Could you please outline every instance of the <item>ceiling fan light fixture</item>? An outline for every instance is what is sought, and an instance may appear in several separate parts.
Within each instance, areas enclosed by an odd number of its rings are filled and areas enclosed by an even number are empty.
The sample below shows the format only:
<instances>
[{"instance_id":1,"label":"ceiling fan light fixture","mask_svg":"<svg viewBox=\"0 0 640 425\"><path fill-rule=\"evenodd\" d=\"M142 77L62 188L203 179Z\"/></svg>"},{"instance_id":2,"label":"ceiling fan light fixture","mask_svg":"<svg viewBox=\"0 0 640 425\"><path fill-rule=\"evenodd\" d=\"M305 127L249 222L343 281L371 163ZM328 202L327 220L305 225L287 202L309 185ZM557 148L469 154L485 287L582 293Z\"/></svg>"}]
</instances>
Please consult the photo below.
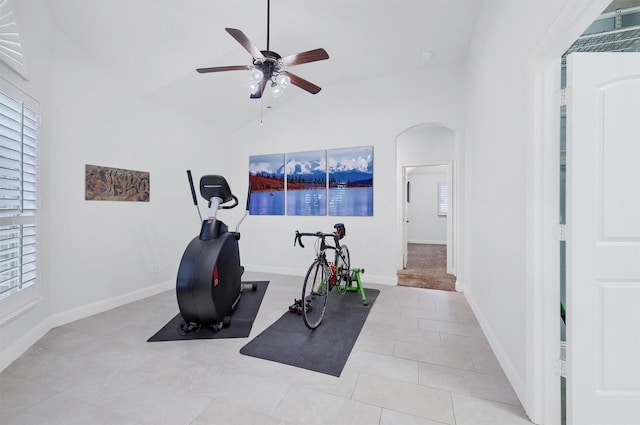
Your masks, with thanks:
<instances>
[{"instance_id":1,"label":"ceiling fan light fixture","mask_svg":"<svg viewBox=\"0 0 640 425\"><path fill-rule=\"evenodd\" d=\"M264 74L261 70L256 68L252 68L249 75L250 81L257 84L258 83L264 78Z\"/></svg>"},{"instance_id":2,"label":"ceiling fan light fixture","mask_svg":"<svg viewBox=\"0 0 640 425\"><path fill-rule=\"evenodd\" d=\"M250 80L245 87L250 94L255 94L259 90L260 84L259 86L259 81L257 82Z\"/></svg>"},{"instance_id":3,"label":"ceiling fan light fixture","mask_svg":"<svg viewBox=\"0 0 640 425\"><path fill-rule=\"evenodd\" d=\"M274 98L276 98L280 97L284 93L284 89L278 84L276 82L272 82L271 86L272 88L272 94Z\"/></svg>"},{"instance_id":4,"label":"ceiling fan light fixture","mask_svg":"<svg viewBox=\"0 0 640 425\"><path fill-rule=\"evenodd\" d=\"M280 74L276 79L278 86L283 90L290 86L291 82L291 80L289 76L288 75L284 75Z\"/></svg>"},{"instance_id":5,"label":"ceiling fan light fixture","mask_svg":"<svg viewBox=\"0 0 640 425\"><path fill-rule=\"evenodd\" d=\"M237 70L250 70L249 81L245 86L251 93L251 99L260 99L266 86L270 81L276 97L281 95L283 90L290 85L296 86L314 95L319 92L321 88L297 75L283 70L288 67L329 59L328 53L322 48L306 51L284 57L269 48L270 1L267 0L267 43L265 51L258 49L241 30L227 27L225 31L239 43L246 51L250 53L253 59L252 65L246 66L241 65L200 68L195 70L199 73L208 73Z\"/></svg>"}]
</instances>

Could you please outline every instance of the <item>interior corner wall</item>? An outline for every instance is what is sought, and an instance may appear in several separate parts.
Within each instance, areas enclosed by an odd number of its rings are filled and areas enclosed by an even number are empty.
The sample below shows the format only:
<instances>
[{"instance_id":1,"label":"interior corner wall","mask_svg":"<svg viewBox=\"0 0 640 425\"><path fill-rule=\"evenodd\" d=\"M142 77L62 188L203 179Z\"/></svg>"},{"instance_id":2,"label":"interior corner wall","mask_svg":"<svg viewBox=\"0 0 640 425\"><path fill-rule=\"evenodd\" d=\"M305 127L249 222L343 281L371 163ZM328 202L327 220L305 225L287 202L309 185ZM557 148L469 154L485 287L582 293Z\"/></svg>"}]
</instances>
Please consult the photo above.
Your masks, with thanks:
<instances>
[{"instance_id":1,"label":"interior corner wall","mask_svg":"<svg viewBox=\"0 0 640 425\"><path fill-rule=\"evenodd\" d=\"M389 284L396 284L397 259L395 253L400 251L400 236L395 230L400 219L397 212L397 193L396 136L406 129L421 123L436 122L451 128L460 128L464 114L463 67L459 65L446 67L425 67L414 72L384 77L347 84L332 85L315 96L300 92L293 100L274 105L263 117L263 124L251 124L233 135L233 183L241 187L247 187L249 156L253 155L363 146L373 146L374 166L374 211L372 217L249 216L242 224L241 257L248 270L269 271L303 276L314 255L312 244L305 249L293 246L294 231L330 231L335 222L344 222L348 231L345 241L349 245L352 265L366 270L362 277L365 282ZM423 81L418 86L413 81Z\"/></svg>"},{"instance_id":2,"label":"interior corner wall","mask_svg":"<svg viewBox=\"0 0 640 425\"><path fill-rule=\"evenodd\" d=\"M525 409L529 409L526 384L527 364L526 338L528 330L526 320L527 302L526 298L527 266L526 262L528 214L527 207L531 194L527 192L527 174L531 159L527 157L528 105L531 88L529 56L565 3L552 0L536 2L514 2L507 0L488 0L483 3L482 13L477 22L467 66L468 103L465 142L466 177L464 183L466 192L465 231L462 237L466 261L464 291L493 349Z\"/></svg>"},{"instance_id":3,"label":"interior corner wall","mask_svg":"<svg viewBox=\"0 0 640 425\"><path fill-rule=\"evenodd\" d=\"M39 167L38 256L39 284L44 301L0 327L2 345L0 369L50 328L175 286L175 277L183 250L200 229L199 218L194 210L185 170L191 168L195 177L215 170L229 174L232 166L224 160L230 136L217 128L171 112L147 102L120 81L105 72L71 40L47 24L49 17L38 2L14 2L23 34L31 72L29 82L6 72L11 81L41 103L41 120L39 128ZM150 172L150 202L85 201L85 164ZM7 67L1 67L3 78Z\"/></svg>"},{"instance_id":4,"label":"interior corner wall","mask_svg":"<svg viewBox=\"0 0 640 425\"><path fill-rule=\"evenodd\" d=\"M50 294L52 314L58 313L165 282L174 282L181 255L189 240L198 233L200 224L192 203L185 170L191 168L196 178L212 169L229 169L215 149L229 140L211 127L155 106L129 94L129 90L118 81L103 73L60 34L57 43L52 71L54 76L51 95L57 106L43 121L43 150L42 209L45 219L52 220L43 226L46 253L52 251L62 242L65 247L60 258L46 256L44 265L50 284L57 289ZM150 172L150 202L85 201L84 170L87 164Z\"/></svg>"}]
</instances>

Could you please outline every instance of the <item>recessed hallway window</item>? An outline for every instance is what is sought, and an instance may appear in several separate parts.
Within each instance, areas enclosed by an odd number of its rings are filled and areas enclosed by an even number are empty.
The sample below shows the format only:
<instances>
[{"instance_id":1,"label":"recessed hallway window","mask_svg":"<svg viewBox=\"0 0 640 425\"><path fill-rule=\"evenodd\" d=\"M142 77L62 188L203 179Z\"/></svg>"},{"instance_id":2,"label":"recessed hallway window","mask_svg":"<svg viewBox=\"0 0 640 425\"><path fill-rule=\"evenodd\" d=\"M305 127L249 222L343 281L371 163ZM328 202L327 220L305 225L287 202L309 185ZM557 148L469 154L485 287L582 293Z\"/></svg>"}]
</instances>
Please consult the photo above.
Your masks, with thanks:
<instances>
[{"instance_id":1,"label":"recessed hallway window","mask_svg":"<svg viewBox=\"0 0 640 425\"><path fill-rule=\"evenodd\" d=\"M446 216L448 212L448 186L447 182L441 181L438 184L438 216Z\"/></svg>"}]
</instances>

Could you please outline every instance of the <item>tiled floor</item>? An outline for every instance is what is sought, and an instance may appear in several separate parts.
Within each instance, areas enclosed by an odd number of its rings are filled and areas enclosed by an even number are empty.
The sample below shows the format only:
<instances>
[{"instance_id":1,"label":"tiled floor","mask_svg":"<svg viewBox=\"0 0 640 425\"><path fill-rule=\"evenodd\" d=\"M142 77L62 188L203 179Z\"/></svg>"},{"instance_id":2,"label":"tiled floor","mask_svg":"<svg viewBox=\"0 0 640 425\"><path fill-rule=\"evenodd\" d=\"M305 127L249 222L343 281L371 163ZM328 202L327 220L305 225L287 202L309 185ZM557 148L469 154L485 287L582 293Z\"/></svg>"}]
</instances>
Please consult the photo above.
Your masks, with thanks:
<instances>
[{"instance_id":1,"label":"tiled floor","mask_svg":"<svg viewBox=\"0 0 640 425\"><path fill-rule=\"evenodd\" d=\"M239 349L283 314L300 289L301 278L247 272L244 280L269 280L270 284L249 339L227 339L147 343L147 339L177 313L175 293L171 291L54 329L0 374L0 423L7 425L29 424L138 425L273 424L446 424L467 425L530 424L519 402L499 366L463 295L459 293L400 287L364 284L381 290L340 378L238 354Z\"/></svg>"}]
</instances>

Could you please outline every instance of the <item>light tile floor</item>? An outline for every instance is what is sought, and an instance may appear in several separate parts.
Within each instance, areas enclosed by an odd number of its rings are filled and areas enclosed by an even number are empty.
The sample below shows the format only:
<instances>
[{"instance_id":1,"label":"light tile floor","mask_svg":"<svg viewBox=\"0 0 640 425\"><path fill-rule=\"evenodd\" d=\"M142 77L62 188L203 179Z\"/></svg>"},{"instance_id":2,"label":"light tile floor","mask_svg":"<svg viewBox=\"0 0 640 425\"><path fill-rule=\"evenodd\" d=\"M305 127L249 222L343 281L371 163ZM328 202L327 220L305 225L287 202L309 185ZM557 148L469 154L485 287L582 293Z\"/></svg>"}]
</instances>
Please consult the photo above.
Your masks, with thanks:
<instances>
[{"instance_id":1,"label":"light tile floor","mask_svg":"<svg viewBox=\"0 0 640 425\"><path fill-rule=\"evenodd\" d=\"M239 354L239 349L283 314L299 292L302 278L297 277L247 272L243 280L270 280L269 285L249 338L147 343L148 339L178 312L174 290L53 329L24 354L0 374L0 423L5 425L34 424L132 425L297 424L404 424L507 425L530 424L512 388L506 379L470 309L463 294L423 289L368 284L364 286L381 290L340 378Z\"/></svg>"}]
</instances>

